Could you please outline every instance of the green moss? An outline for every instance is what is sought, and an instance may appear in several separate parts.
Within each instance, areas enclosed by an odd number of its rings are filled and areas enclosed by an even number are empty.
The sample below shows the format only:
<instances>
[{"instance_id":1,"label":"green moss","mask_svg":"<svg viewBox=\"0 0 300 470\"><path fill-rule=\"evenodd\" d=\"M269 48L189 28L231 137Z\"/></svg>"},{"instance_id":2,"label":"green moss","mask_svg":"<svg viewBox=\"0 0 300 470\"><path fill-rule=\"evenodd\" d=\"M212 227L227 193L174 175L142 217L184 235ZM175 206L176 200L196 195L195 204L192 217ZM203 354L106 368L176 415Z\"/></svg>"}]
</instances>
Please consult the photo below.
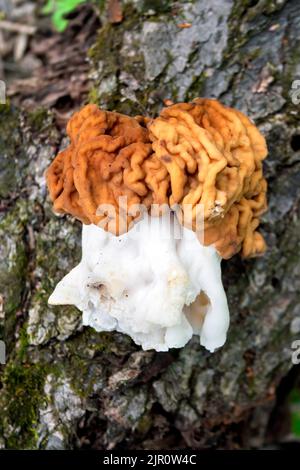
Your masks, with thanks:
<instances>
[{"instance_id":1,"label":"green moss","mask_svg":"<svg viewBox=\"0 0 300 470\"><path fill-rule=\"evenodd\" d=\"M137 38L139 37L141 25L140 18L141 13L136 10L132 4L126 4L123 9L124 19L121 24L115 25L107 23L100 29L95 45L91 48L89 55L94 64L94 68L98 76L96 83L91 92L89 98L90 101L111 110L116 110L128 114L137 114L141 113L145 114L149 105L149 98L152 94L157 92L158 80L148 84L145 88L141 86L138 90L135 90L136 99L132 100L122 95L119 77L120 72L126 73L140 83L145 83L144 77L145 71L144 57L142 53L137 53L140 49L140 45L134 34L131 35L132 43L129 47L137 52L132 55L121 55L121 49L124 44L123 33L137 33ZM115 85L111 91L101 90L106 79L110 85L115 81ZM153 108L153 99L151 107ZM138 43L134 43L135 39Z\"/></svg>"},{"instance_id":2,"label":"green moss","mask_svg":"<svg viewBox=\"0 0 300 470\"><path fill-rule=\"evenodd\" d=\"M287 101L291 106L292 108L296 108L292 101L290 96L292 83L297 77L297 68L300 62L300 49L297 47L293 47L289 52L289 56L286 57L286 61L285 66L283 73L280 78L280 82L283 87L283 94ZM297 116L298 118L298 113Z\"/></svg>"},{"instance_id":3,"label":"green moss","mask_svg":"<svg viewBox=\"0 0 300 470\"><path fill-rule=\"evenodd\" d=\"M197 77L195 77L192 83L186 92L185 96L186 102L195 98L195 96L201 96L204 85L207 78L205 74L206 73L202 73Z\"/></svg>"},{"instance_id":4,"label":"green moss","mask_svg":"<svg viewBox=\"0 0 300 470\"><path fill-rule=\"evenodd\" d=\"M235 2L230 15L229 20L227 23L229 28L228 35L228 41L226 50L223 55L224 59L230 59L235 51L238 51L241 46L246 42L247 38L245 34L240 32L240 26L244 15L248 8L251 3L252 2L248 0L238 1Z\"/></svg>"},{"instance_id":5,"label":"green moss","mask_svg":"<svg viewBox=\"0 0 300 470\"><path fill-rule=\"evenodd\" d=\"M49 115L48 111L44 108L38 108L33 111L28 113L27 120L32 132L39 132L44 129L47 125L47 120L49 116Z\"/></svg>"},{"instance_id":6,"label":"green moss","mask_svg":"<svg viewBox=\"0 0 300 470\"><path fill-rule=\"evenodd\" d=\"M229 20L227 23L229 28L229 35L228 44L225 52L223 55L224 59L231 59L234 52L238 52L241 47L248 41L250 36L253 36L261 31L261 25L259 25L255 19L265 17L268 22L268 16L284 7L284 2L278 2L271 0L262 0L258 1L248 0L237 0L234 4ZM241 24L242 25L251 24L248 29L249 32L241 31Z\"/></svg>"},{"instance_id":7,"label":"green moss","mask_svg":"<svg viewBox=\"0 0 300 470\"><path fill-rule=\"evenodd\" d=\"M73 390L81 397L85 397L92 392L93 384L93 377L89 377L90 357L88 351L95 350L96 344L94 336L88 329L84 329L84 331L69 340L66 346L68 353L67 372L70 379ZM80 374L77 373L80 369Z\"/></svg>"},{"instance_id":8,"label":"green moss","mask_svg":"<svg viewBox=\"0 0 300 470\"><path fill-rule=\"evenodd\" d=\"M0 198L8 198L11 193L15 192L22 182L22 171L25 165L25 154L22 144L22 136L19 127L19 114L8 104L4 105L0 105L0 158Z\"/></svg>"},{"instance_id":9,"label":"green moss","mask_svg":"<svg viewBox=\"0 0 300 470\"><path fill-rule=\"evenodd\" d=\"M98 9L101 14L105 12L106 6L106 0L95 0L96 5Z\"/></svg>"},{"instance_id":10,"label":"green moss","mask_svg":"<svg viewBox=\"0 0 300 470\"><path fill-rule=\"evenodd\" d=\"M117 50L119 50L122 44L123 32L123 28L121 24L115 25L110 23L106 23L100 30L95 45L90 49L89 53L89 57L96 63L100 61L105 60L105 68L103 76L108 76L111 74L116 72L118 68L118 57L113 53Z\"/></svg>"},{"instance_id":11,"label":"green moss","mask_svg":"<svg viewBox=\"0 0 300 470\"><path fill-rule=\"evenodd\" d=\"M17 204L14 209L0 221L0 234L1 244L0 251L1 255L0 264L0 278L1 292L4 296L4 308L6 316L5 329L5 334L7 339L11 338L13 332L16 319L16 314L21 305L22 298L25 286L26 272L27 272L28 256L24 240L24 213L22 213L22 204ZM10 343L9 340L7 346L9 347Z\"/></svg>"},{"instance_id":12,"label":"green moss","mask_svg":"<svg viewBox=\"0 0 300 470\"><path fill-rule=\"evenodd\" d=\"M101 371L106 362L106 358L119 355L123 357L136 349L131 340L128 336L122 335L122 336L112 332L103 332L99 333L91 328L84 328L83 331L71 338L64 344L65 364L66 373L70 378L72 387L78 395L85 398L89 395L93 393L93 387L99 380L99 376L97 373L97 365L100 365ZM101 380L104 380L104 373L100 372ZM80 369L80 374L77 373Z\"/></svg>"},{"instance_id":13,"label":"green moss","mask_svg":"<svg viewBox=\"0 0 300 470\"><path fill-rule=\"evenodd\" d=\"M27 350L29 346L29 340L28 335L26 329L27 328L23 326L20 331L19 334L19 343L17 353L18 360L21 362L25 359Z\"/></svg>"},{"instance_id":14,"label":"green moss","mask_svg":"<svg viewBox=\"0 0 300 470\"><path fill-rule=\"evenodd\" d=\"M99 333L90 328L84 328L82 332L73 338L68 341L67 346L69 356L71 361L74 356L86 359L90 358L90 351L92 350L94 353L111 352L115 345L113 334L109 332L105 332Z\"/></svg>"},{"instance_id":15,"label":"green moss","mask_svg":"<svg viewBox=\"0 0 300 470\"><path fill-rule=\"evenodd\" d=\"M150 414L149 413L145 413L140 419L136 428L136 431L141 439L142 436L146 436L153 424L153 420Z\"/></svg>"},{"instance_id":16,"label":"green moss","mask_svg":"<svg viewBox=\"0 0 300 470\"><path fill-rule=\"evenodd\" d=\"M43 394L43 388L47 371L45 367L39 364L23 364L8 364L5 369L3 380L4 390L1 397L5 404L3 410L4 414L4 418L2 426L9 427L13 430L7 439L7 449L36 448L37 432L36 426L38 421L38 411L39 407L45 398Z\"/></svg>"},{"instance_id":17,"label":"green moss","mask_svg":"<svg viewBox=\"0 0 300 470\"><path fill-rule=\"evenodd\" d=\"M169 63L174 59L170 56L164 69L155 80L145 80L145 60L141 45L141 32L144 22L141 18L152 22L157 21L162 24L166 21L177 21L181 10L179 6L185 2L179 2L175 5L173 1L162 2L145 0L137 3L126 2L123 6L123 21L117 25L105 23L100 30L96 41L89 54L94 66L96 82L90 93L89 101L110 110L117 110L122 113L134 115L139 114L153 116L158 113L168 90L168 97L176 101L178 97L178 91L174 79L174 86L170 81L162 88ZM121 73L128 77L129 84L119 80ZM172 7L176 8L176 17L170 14ZM127 47L131 53L126 53ZM132 79L134 86L130 84Z\"/></svg>"},{"instance_id":18,"label":"green moss","mask_svg":"<svg viewBox=\"0 0 300 470\"><path fill-rule=\"evenodd\" d=\"M273 0L260 0L257 2L252 7L253 1L253 0L249 2L244 2L246 3L250 3L250 6L247 12L247 20L249 21L254 20L257 16L264 15L270 15L275 12L279 10L284 6L284 2L280 2Z\"/></svg>"},{"instance_id":19,"label":"green moss","mask_svg":"<svg viewBox=\"0 0 300 470\"><path fill-rule=\"evenodd\" d=\"M80 239L81 227L79 222L73 224L65 220L53 216L37 235L36 240L36 264L41 272L40 285L36 295L40 296L41 300L50 293L61 276L65 274L66 269L76 265L80 261L81 251L81 244Z\"/></svg>"},{"instance_id":20,"label":"green moss","mask_svg":"<svg viewBox=\"0 0 300 470\"><path fill-rule=\"evenodd\" d=\"M88 102L94 104L98 104L99 100L99 96L97 88L94 86L92 86L89 92L88 97Z\"/></svg>"},{"instance_id":21,"label":"green moss","mask_svg":"<svg viewBox=\"0 0 300 470\"><path fill-rule=\"evenodd\" d=\"M153 10L155 15L161 14L165 14L170 12L174 3L172 0L163 0L165 1L157 0L144 0L142 3L141 10L142 12L146 12L150 10Z\"/></svg>"}]
</instances>

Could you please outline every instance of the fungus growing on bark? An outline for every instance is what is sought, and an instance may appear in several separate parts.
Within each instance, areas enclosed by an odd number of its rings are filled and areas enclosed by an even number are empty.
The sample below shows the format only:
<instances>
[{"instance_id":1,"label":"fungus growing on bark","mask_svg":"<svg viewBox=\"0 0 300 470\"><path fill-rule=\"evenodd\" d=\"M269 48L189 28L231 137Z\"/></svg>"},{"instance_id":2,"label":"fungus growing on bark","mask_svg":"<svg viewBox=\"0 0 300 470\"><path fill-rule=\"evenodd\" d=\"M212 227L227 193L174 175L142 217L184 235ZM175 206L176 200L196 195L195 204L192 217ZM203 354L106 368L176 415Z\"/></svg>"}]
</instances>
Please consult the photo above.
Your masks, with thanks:
<instances>
[{"instance_id":1,"label":"fungus growing on bark","mask_svg":"<svg viewBox=\"0 0 300 470\"><path fill-rule=\"evenodd\" d=\"M105 229L112 227L116 234L124 232L136 214L130 215L131 205L142 204L148 208L151 203L151 194L144 181L141 166L144 160L149 157L152 151L147 129L143 127L144 121L139 117L135 119L121 114L101 110L95 105L88 105L70 119L67 128L70 144L67 149L59 153L47 171L47 182L54 210L59 213L69 213L86 224L92 223L101 226ZM127 209L126 214L119 217L119 199L122 195L127 197ZM114 223L108 224L111 214L97 212L98 206L114 209L115 213ZM120 220L122 226L116 225Z\"/></svg>"},{"instance_id":2,"label":"fungus growing on bark","mask_svg":"<svg viewBox=\"0 0 300 470\"><path fill-rule=\"evenodd\" d=\"M199 99L191 103L174 105L164 109L158 118L151 120L141 117L132 118L115 113L101 111L94 105L88 105L70 119L67 130L71 141L69 147L58 155L47 171L47 181L55 211L72 214L83 222L82 247L82 261L59 282L49 300L50 304L75 304L83 313L83 324L92 326L98 331L119 331L130 335L134 341L145 349L167 350L173 347L182 347L195 334L200 336L200 343L212 352L224 344L229 323L229 314L226 297L222 284L220 262L241 250L244 257L262 253L265 248L264 240L256 230L259 222L259 215L266 209L266 184L262 172L262 160L267 155L265 141L252 122L240 112L223 106L215 100ZM202 224L198 225L198 213L203 215Z\"/></svg>"},{"instance_id":3,"label":"fungus growing on bark","mask_svg":"<svg viewBox=\"0 0 300 470\"><path fill-rule=\"evenodd\" d=\"M201 204L203 208L205 225L204 238L205 245L213 245L222 257L228 259L240 250L245 257L256 255L265 252L265 243L262 237L256 230L259 224L259 217L266 209L266 196L267 184L263 176L262 161L267 156L267 150L265 140L253 123L239 111L224 106L216 100L204 99L197 99L193 102L177 104L164 109L158 118L154 119L149 125L150 134L155 154L170 176L170 184L164 198L171 205L175 203L184 206L190 204L194 207Z\"/></svg>"}]
</instances>

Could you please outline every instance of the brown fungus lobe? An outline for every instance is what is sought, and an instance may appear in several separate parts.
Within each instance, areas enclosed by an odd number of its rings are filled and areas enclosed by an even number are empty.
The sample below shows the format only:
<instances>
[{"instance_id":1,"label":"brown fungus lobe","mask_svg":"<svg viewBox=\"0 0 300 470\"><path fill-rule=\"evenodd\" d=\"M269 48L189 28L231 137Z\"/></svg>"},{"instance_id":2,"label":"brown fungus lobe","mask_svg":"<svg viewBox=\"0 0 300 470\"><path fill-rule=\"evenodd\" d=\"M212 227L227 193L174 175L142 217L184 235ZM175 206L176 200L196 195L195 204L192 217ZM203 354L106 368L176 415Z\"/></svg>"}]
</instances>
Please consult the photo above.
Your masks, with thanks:
<instances>
[{"instance_id":1,"label":"brown fungus lobe","mask_svg":"<svg viewBox=\"0 0 300 470\"><path fill-rule=\"evenodd\" d=\"M266 209L266 181L263 176L262 160L268 155L265 140L253 123L239 111L224 106L216 100L197 99L191 103L181 103L165 108L156 119L150 120L141 116L133 118L116 113L101 110L95 105L87 105L70 119L67 129L70 140L69 147L58 154L47 171L47 179L50 195L56 212L72 214L86 224L93 223L98 225L108 217L97 210L100 205L112 205L118 214L124 210L119 203L119 196L127 196L127 207L125 211L125 224L114 226L114 233L120 234L127 230L130 222L139 216L139 212L130 209L142 203L148 210L153 203L159 204L178 205L184 210L187 206L192 207L192 220L189 228L196 229L195 224L197 209L200 203L204 216L204 245L213 244L223 258L229 258L241 250L243 256L252 256L263 253L265 249L264 239L258 231L259 217ZM106 221L102 228L111 230Z\"/></svg>"}]
</instances>

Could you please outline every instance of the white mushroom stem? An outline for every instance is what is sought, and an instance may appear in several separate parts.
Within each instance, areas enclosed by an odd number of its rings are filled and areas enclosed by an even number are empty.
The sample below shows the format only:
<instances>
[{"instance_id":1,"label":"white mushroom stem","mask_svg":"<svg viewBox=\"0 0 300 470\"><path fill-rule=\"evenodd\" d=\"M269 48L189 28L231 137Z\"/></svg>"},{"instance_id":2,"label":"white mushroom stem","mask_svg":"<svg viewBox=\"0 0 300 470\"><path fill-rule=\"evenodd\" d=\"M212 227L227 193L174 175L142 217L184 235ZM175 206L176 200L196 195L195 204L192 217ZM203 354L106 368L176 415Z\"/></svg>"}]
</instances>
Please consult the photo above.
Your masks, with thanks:
<instances>
[{"instance_id":1,"label":"white mushroom stem","mask_svg":"<svg viewBox=\"0 0 300 470\"><path fill-rule=\"evenodd\" d=\"M128 334L134 341L145 349L154 349L158 351L166 351L171 348L184 346L194 334L199 335L201 345L212 352L224 344L229 324L229 314L226 296L222 285L220 263L221 259L214 248L201 245L195 233L181 226L172 212L159 217L144 216L128 233L118 237L94 225L83 225L82 244L82 261L59 282L49 300L49 304L74 304L83 312L83 325L89 325L99 331L110 331L114 330Z\"/></svg>"}]
</instances>

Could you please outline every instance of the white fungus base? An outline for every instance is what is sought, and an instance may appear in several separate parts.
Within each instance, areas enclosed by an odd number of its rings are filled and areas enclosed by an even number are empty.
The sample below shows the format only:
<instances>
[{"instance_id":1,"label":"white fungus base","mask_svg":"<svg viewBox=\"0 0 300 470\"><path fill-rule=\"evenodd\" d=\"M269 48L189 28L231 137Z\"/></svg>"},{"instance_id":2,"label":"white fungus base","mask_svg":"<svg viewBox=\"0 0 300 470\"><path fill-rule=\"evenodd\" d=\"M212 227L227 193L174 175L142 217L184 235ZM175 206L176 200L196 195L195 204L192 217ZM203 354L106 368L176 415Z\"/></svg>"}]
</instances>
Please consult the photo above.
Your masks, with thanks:
<instances>
[{"instance_id":1,"label":"white fungus base","mask_svg":"<svg viewBox=\"0 0 300 470\"><path fill-rule=\"evenodd\" d=\"M133 340L145 350L166 351L170 348L179 348L184 346L194 334L199 335L201 345L212 352L225 343L229 322L229 314L226 296L222 285L220 264L221 259L214 248L201 245L195 233L180 226L176 218L172 213L170 226L170 213L160 217L146 217L138 222L130 231L119 237L113 235L94 225L83 225L82 240L82 261L59 282L49 300L50 305L73 304L83 312L83 324L91 326L97 331L118 331L130 335Z\"/></svg>"}]
</instances>

